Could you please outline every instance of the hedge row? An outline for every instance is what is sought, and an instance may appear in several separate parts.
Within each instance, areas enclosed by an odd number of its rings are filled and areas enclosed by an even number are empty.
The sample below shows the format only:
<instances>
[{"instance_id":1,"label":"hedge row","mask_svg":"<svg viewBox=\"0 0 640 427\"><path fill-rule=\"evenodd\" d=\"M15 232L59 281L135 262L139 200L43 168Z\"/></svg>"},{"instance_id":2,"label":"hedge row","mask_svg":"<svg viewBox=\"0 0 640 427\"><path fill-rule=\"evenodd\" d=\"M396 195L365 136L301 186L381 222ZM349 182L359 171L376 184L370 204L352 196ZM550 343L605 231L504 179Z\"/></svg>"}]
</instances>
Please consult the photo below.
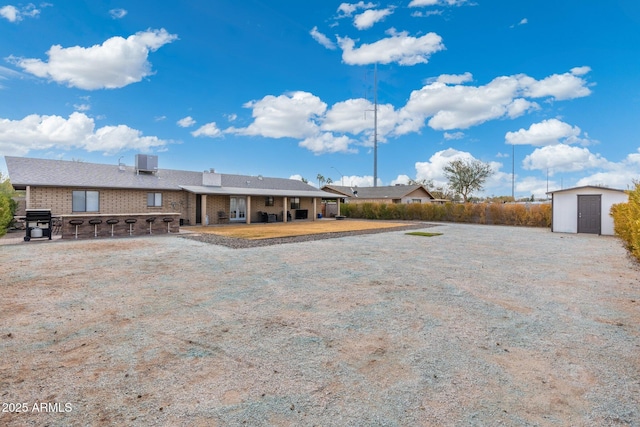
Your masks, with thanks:
<instances>
[{"instance_id":1,"label":"hedge row","mask_svg":"<svg viewBox=\"0 0 640 427\"><path fill-rule=\"evenodd\" d=\"M506 204L500 203L456 204L452 203L440 204L429 203L423 204L415 203L407 204L363 203L361 204L347 204L341 205L341 214L347 217L369 219L443 221L482 224L491 224L550 227L551 223L551 204Z\"/></svg>"},{"instance_id":2,"label":"hedge row","mask_svg":"<svg viewBox=\"0 0 640 427\"><path fill-rule=\"evenodd\" d=\"M624 241L627 248L633 256L640 260L640 182L635 183L635 189L629 192L629 201L625 203L613 205L611 209L611 214L614 220L614 231Z\"/></svg>"}]
</instances>

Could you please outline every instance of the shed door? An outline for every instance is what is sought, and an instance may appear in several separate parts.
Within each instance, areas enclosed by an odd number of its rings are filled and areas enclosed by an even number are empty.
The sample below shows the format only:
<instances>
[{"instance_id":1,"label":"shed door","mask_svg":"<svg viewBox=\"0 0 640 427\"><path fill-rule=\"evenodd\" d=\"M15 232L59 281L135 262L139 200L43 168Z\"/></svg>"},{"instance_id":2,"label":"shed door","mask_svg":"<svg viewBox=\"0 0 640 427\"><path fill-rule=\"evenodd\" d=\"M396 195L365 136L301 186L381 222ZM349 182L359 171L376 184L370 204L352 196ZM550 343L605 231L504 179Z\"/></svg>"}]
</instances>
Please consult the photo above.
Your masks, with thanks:
<instances>
[{"instance_id":1,"label":"shed door","mask_svg":"<svg viewBox=\"0 0 640 427\"><path fill-rule=\"evenodd\" d=\"M601 234L601 195L578 195L578 233L584 233Z\"/></svg>"}]
</instances>

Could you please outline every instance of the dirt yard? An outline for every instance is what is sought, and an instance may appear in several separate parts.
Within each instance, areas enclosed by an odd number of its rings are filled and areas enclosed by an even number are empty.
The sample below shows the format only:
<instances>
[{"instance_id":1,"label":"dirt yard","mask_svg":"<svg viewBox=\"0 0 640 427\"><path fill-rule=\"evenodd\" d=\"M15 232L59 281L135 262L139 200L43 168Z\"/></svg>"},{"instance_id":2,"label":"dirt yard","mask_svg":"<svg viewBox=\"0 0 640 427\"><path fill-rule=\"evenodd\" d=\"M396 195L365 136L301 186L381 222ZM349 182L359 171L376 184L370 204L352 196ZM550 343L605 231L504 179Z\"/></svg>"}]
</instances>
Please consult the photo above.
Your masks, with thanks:
<instances>
[{"instance_id":1,"label":"dirt yard","mask_svg":"<svg viewBox=\"0 0 640 427\"><path fill-rule=\"evenodd\" d=\"M196 233L213 234L227 237L249 239L251 240L300 236L327 233L340 233L358 231L378 230L406 226L407 222L348 220L338 221L334 220L308 221L301 222L299 221L287 223L261 223L246 225L247 224L237 225L233 224L221 226L195 227L188 227L189 231Z\"/></svg>"},{"instance_id":2,"label":"dirt yard","mask_svg":"<svg viewBox=\"0 0 640 427\"><path fill-rule=\"evenodd\" d=\"M177 236L163 236L75 241L36 241L0 246L0 403L0 426L110 426L114 425L231 426L445 426L475 425L562 426L640 426L640 271L616 238L552 233L545 229L442 224L424 230L443 234L435 237L412 236L400 231L237 249Z\"/></svg>"}]
</instances>

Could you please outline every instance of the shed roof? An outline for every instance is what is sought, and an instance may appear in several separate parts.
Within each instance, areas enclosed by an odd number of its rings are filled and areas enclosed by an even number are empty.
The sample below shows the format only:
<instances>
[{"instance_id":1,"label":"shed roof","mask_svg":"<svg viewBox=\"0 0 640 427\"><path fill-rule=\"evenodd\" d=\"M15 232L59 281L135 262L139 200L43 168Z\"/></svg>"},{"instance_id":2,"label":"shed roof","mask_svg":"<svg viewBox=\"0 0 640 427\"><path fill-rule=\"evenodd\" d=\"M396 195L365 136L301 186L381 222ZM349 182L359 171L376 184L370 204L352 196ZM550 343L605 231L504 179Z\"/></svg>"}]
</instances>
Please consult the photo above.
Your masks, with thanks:
<instances>
[{"instance_id":1,"label":"shed roof","mask_svg":"<svg viewBox=\"0 0 640 427\"><path fill-rule=\"evenodd\" d=\"M428 198L435 199L423 185L401 185L389 186L367 187L356 187L332 185L325 185L322 190L330 191L350 197L356 197L362 199L400 199L407 196L416 190L422 189Z\"/></svg>"},{"instance_id":2,"label":"shed roof","mask_svg":"<svg viewBox=\"0 0 640 427\"><path fill-rule=\"evenodd\" d=\"M107 188L157 190L183 190L204 194L275 195L306 197L328 197L329 194L301 181L283 178L228 174L221 174L221 187L203 186L203 172L160 169L153 174L143 173L137 174L134 166L122 166L71 161L5 156L11 182L15 188L22 189L28 186Z\"/></svg>"},{"instance_id":3,"label":"shed roof","mask_svg":"<svg viewBox=\"0 0 640 427\"><path fill-rule=\"evenodd\" d=\"M565 192L570 192L583 189L593 189L605 191L620 192L625 192L625 190L620 189L616 189L599 186L589 185L585 185L587 186L581 186L563 189L547 192L547 194L553 194Z\"/></svg>"}]
</instances>

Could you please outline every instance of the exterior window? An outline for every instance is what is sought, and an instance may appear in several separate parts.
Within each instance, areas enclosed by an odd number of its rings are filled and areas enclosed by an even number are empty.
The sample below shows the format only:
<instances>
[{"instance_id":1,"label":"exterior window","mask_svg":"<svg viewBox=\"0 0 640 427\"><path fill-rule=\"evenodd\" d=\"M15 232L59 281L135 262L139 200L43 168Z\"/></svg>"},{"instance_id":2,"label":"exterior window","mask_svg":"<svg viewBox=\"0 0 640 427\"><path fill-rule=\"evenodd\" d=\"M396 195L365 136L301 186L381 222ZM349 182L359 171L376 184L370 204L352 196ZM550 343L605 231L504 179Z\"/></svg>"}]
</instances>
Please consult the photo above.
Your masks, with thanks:
<instances>
[{"instance_id":1,"label":"exterior window","mask_svg":"<svg viewBox=\"0 0 640 427\"><path fill-rule=\"evenodd\" d=\"M274 206L274 197L272 196L266 196L265 199L265 206Z\"/></svg>"},{"instance_id":2,"label":"exterior window","mask_svg":"<svg viewBox=\"0 0 640 427\"><path fill-rule=\"evenodd\" d=\"M412 199L412 203L421 203L421 199Z\"/></svg>"},{"instance_id":3,"label":"exterior window","mask_svg":"<svg viewBox=\"0 0 640 427\"><path fill-rule=\"evenodd\" d=\"M148 193L147 198L147 206L150 207L161 207L162 205L162 193Z\"/></svg>"},{"instance_id":4,"label":"exterior window","mask_svg":"<svg viewBox=\"0 0 640 427\"><path fill-rule=\"evenodd\" d=\"M300 209L300 198L298 197L292 197L290 200L290 209Z\"/></svg>"},{"instance_id":5,"label":"exterior window","mask_svg":"<svg viewBox=\"0 0 640 427\"><path fill-rule=\"evenodd\" d=\"M72 191L72 212L99 212L99 191Z\"/></svg>"}]
</instances>

